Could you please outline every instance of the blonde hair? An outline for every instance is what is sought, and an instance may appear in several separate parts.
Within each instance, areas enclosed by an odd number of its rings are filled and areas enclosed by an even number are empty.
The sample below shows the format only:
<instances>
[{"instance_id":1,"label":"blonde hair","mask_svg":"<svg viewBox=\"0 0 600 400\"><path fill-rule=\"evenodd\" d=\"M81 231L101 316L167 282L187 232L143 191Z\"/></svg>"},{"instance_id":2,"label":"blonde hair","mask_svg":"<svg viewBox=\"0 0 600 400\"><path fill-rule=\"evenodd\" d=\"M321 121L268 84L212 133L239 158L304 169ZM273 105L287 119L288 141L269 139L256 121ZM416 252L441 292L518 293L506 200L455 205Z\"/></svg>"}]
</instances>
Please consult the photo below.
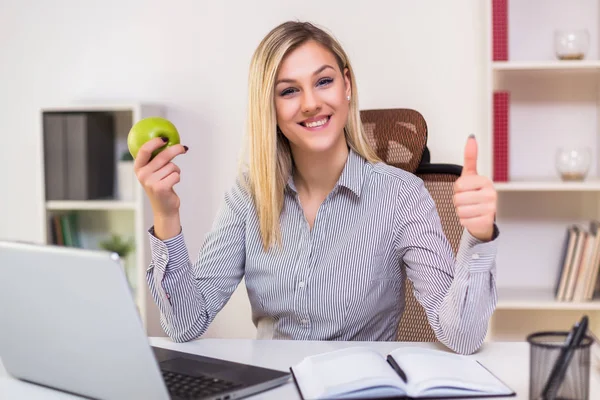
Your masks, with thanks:
<instances>
[{"instance_id":1,"label":"blonde hair","mask_svg":"<svg viewBox=\"0 0 600 400\"><path fill-rule=\"evenodd\" d=\"M275 81L281 62L288 53L308 41L315 41L331 51L335 57L341 72L348 68L352 91L347 122L345 126L345 135L348 146L371 163L381 161L367 142L359 112L357 91L354 74L347 55L334 37L311 23L288 21L272 29L260 43L253 55L250 66L249 75L247 121L247 185L257 211L262 242L265 250L276 243L281 244L280 217L284 201L284 191L292 169L292 157L288 140L277 128L274 94Z\"/></svg>"}]
</instances>

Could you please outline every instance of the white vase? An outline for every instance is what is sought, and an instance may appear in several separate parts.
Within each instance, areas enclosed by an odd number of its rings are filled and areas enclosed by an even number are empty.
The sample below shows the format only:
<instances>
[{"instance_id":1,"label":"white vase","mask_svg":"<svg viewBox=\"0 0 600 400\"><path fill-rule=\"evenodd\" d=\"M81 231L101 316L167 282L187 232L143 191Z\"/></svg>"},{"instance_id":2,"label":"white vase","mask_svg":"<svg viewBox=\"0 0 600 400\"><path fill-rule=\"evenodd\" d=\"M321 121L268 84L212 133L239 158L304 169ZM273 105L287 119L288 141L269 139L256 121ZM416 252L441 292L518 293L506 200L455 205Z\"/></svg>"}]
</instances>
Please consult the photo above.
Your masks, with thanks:
<instances>
[{"instance_id":1,"label":"white vase","mask_svg":"<svg viewBox=\"0 0 600 400\"><path fill-rule=\"evenodd\" d=\"M118 193L119 199L123 201L131 201L135 200L135 190L137 182L137 179L134 172L134 161L119 161L117 167L117 171Z\"/></svg>"}]
</instances>

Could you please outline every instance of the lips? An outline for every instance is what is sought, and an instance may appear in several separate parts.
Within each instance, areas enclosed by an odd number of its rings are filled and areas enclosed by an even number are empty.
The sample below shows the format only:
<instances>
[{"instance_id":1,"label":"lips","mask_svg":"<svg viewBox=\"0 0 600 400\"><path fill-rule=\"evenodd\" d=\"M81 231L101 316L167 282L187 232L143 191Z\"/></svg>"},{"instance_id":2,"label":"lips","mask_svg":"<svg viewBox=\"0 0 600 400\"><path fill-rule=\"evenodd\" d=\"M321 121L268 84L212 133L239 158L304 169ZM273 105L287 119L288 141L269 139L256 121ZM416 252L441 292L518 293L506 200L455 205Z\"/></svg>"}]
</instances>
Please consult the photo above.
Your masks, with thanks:
<instances>
[{"instance_id":1,"label":"lips","mask_svg":"<svg viewBox=\"0 0 600 400\"><path fill-rule=\"evenodd\" d=\"M319 116L307 119L299 123L301 125L307 128L319 128L325 126L329 121L331 117L330 115L322 115L320 116Z\"/></svg>"}]
</instances>

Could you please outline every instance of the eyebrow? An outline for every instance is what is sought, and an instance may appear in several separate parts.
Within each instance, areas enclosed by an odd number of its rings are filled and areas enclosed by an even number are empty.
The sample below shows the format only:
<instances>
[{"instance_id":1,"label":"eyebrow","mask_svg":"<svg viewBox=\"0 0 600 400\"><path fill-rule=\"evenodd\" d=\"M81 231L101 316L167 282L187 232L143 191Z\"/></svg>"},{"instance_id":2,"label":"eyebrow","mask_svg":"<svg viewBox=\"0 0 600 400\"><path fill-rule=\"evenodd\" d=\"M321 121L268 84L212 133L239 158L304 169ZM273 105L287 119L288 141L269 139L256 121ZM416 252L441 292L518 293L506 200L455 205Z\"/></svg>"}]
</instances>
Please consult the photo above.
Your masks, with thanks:
<instances>
[{"instance_id":1,"label":"eyebrow","mask_svg":"<svg viewBox=\"0 0 600 400\"><path fill-rule=\"evenodd\" d=\"M316 70L313 74L313 76L316 75L329 68L331 69L335 69L330 65L326 64ZM281 83L293 83L296 81L293 79L289 79L285 78L287 79L281 79L276 82L276 86L277 85Z\"/></svg>"}]
</instances>

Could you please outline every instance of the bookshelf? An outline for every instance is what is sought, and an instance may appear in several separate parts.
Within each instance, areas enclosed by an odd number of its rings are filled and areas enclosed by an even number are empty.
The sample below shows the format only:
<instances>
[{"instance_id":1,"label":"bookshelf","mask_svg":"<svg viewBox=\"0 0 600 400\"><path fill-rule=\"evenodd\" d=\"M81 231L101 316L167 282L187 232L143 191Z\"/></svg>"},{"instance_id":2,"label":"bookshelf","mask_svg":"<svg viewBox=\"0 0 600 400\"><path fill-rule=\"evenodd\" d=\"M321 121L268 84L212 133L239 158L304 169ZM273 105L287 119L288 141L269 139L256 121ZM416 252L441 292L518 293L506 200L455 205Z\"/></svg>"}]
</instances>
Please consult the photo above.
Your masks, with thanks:
<instances>
[{"instance_id":1,"label":"bookshelf","mask_svg":"<svg viewBox=\"0 0 600 400\"><path fill-rule=\"evenodd\" d=\"M575 191L600 192L600 180L588 180L584 182L563 182L558 180L548 179L546 180L529 180L505 182L496 182L495 187L498 192L516 192L523 191L546 192L571 192Z\"/></svg>"},{"instance_id":2,"label":"bookshelf","mask_svg":"<svg viewBox=\"0 0 600 400\"><path fill-rule=\"evenodd\" d=\"M136 202L132 201L110 200L97 200L75 201L55 201L46 201L46 209L50 211L67 210L130 210L134 211L138 206Z\"/></svg>"},{"instance_id":3,"label":"bookshelf","mask_svg":"<svg viewBox=\"0 0 600 400\"><path fill-rule=\"evenodd\" d=\"M496 72L526 72L530 71L535 72L568 72L572 73L589 72L596 73L600 72L600 61L580 60L582 61L500 61L492 62L492 69Z\"/></svg>"},{"instance_id":4,"label":"bookshelf","mask_svg":"<svg viewBox=\"0 0 600 400\"><path fill-rule=\"evenodd\" d=\"M523 340L531 331L567 329L584 313L590 315L591 329L597 334L600 330L600 301L598 297L588 301L556 301L555 288L560 272L560 264L567 227L573 223L587 228L591 220L600 219L600 56L600 0L583 0L575 3L566 0L487 0L486 5L487 39L487 85L488 134L483 148L485 168L494 179L498 195L498 222L501 234L497 265L498 305L491 322L488 337L492 340ZM590 169L584 181L562 181L556 169L556 153L560 147L588 148L591 155ZM588 52L582 60L559 60L555 52L554 31L558 29L587 29L590 36ZM499 129L497 123L504 116L500 104L506 108L506 164L501 160L502 142L494 142ZM495 93L508 93L507 103L495 97Z\"/></svg>"},{"instance_id":5,"label":"bookshelf","mask_svg":"<svg viewBox=\"0 0 600 400\"><path fill-rule=\"evenodd\" d=\"M47 181L47 162L51 158L47 153L48 148L42 146L43 151L42 174L44 178L42 191L45 195L42 206L44 217L47 243L56 243L57 239L56 223L61 224L54 218L64 216L75 216L77 244L65 243L66 237L62 231L63 245L69 245L91 249L100 249L100 242L115 234L132 241L134 249L124 260L124 270L132 291L132 295L140 313L141 320L149 335L156 335L162 332L154 305L148 292L145 280L145 272L150 262L147 229L152 225L152 212L142 187L136 180L132 170L131 176L133 188L132 193L125 197L119 190L119 176L117 166L123 153L127 151L127 135L131 127L136 121L149 116L165 116L165 109L161 105L140 103L115 103L106 102L102 103L67 104L42 108L40 111L42 143L51 128L45 123L45 116L86 115L101 113L111 116L112 126L112 149L115 166L114 171L107 173L113 181L113 190L110 196L86 199L71 199L68 194L63 198L47 199L47 187L56 183ZM67 142L62 142L63 149L68 146Z\"/></svg>"},{"instance_id":6,"label":"bookshelf","mask_svg":"<svg viewBox=\"0 0 600 400\"><path fill-rule=\"evenodd\" d=\"M497 310L559 310L592 311L600 311L600 302L596 301L568 301L561 302L555 300L554 294L553 290L549 290L545 288L515 288L505 287L499 289L499 301L497 305Z\"/></svg>"}]
</instances>

